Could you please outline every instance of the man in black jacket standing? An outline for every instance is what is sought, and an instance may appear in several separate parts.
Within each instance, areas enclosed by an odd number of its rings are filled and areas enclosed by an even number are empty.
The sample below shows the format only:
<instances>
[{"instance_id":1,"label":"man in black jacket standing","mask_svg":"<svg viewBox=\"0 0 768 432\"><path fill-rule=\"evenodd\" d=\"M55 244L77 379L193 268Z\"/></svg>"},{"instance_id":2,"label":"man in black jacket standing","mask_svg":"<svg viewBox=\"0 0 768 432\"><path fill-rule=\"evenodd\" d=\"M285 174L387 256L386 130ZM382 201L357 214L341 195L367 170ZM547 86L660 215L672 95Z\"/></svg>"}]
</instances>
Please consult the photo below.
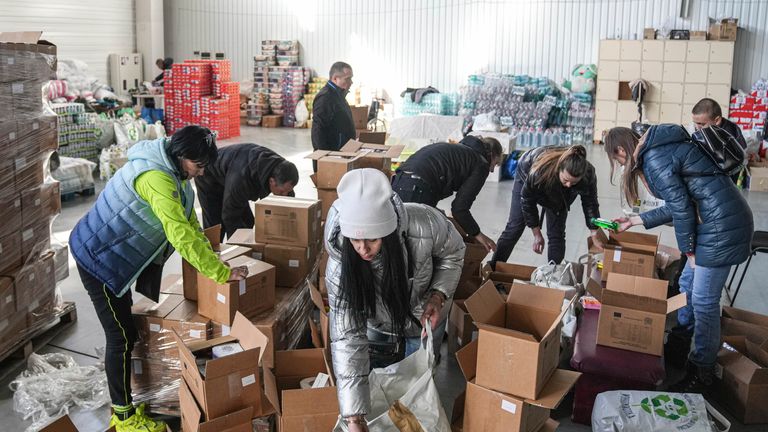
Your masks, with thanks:
<instances>
[{"instance_id":1,"label":"man in black jacket standing","mask_svg":"<svg viewBox=\"0 0 768 432\"><path fill-rule=\"evenodd\" d=\"M323 150L338 151L349 140L355 138L356 134L351 110L345 98L352 84L353 71L350 65L344 62L335 62L329 72L329 81L316 95L313 104L313 111L311 137L313 150ZM317 163L313 160L313 170L317 172Z\"/></svg>"},{"instance_id":2,"label":"man in black jacket standing","mask_svg":"<svg viewBox=\"0 0 768 432\"><path fill-rule=\"evenodd\" d=\"M293 196L293 189L299 180L298 171L295 165L269 149L252 143L246 143L227 146L219 149L217 161L206 167L204 175L196 178L195 183L203 214L203 224L205 228L222 224L222 240L225 233L229 237L239 228L253 228L254 218L249 202L259 200L271 194L282 196Z\"/></svg>"},{"instance_id":3,"label":"man in black jacket standing","mask_svg":"<svg viewBox=\"0 0 768 432\"><path fill-rule=\"evenodd\" d=\"M495 138L467 136L459 144L439 143L427 145L408 158L397 170L392 182L393 189L400 197L402 201L421 203L436 207L439 201L452 195L456 191L456 196L451 206L452 215L460 226L468 235L473 237L489 251L496 249L496 244L484 234L470 212L470 208L483 186L488 176L501 161L503 150L499 142Z\"/></svg>"}]
</instances>

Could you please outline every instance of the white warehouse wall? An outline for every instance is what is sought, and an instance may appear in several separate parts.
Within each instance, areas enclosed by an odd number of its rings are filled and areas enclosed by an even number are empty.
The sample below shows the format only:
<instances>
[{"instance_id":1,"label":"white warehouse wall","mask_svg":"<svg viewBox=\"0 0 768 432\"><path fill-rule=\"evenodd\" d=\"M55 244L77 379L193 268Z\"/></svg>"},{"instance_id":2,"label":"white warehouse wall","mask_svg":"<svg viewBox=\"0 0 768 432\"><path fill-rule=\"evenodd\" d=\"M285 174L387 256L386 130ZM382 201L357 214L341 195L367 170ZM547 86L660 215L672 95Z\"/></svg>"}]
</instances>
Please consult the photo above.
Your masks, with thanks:
<instances>
[{"instance_id":1,"label":"white warehouse wall","mask_svg":"<svg viewBox=\"0 0 768 432\"><path fill-rule=\"evenodd\" d=\"M133 0L0 0L0 32L25 31L43 31L43 38L57 45L59 59L76 59L84 61L93 75L108 83L108 54L113 53L128 53L135 52L135 9Z\"/></svg>"},{"instance_id":2,"label":"white warehouse wall","mask_svg":"<svg viewBox=\"0 0 768 432\"><path fill-rule=\"evenodd\" d=\"M761 75L768 75L768 2L755 0L690 0L689 19L677 18L682 0L389 0L165 0L165 27L166 51L176 59L190 58L195 50L224 52L233 62L234 80L251 80L254 54L259 54L262 39L298 39L303 47L301 62L324 76L333 60L345 60L352 64L357 82L385 87L392 96L407 87L432 85L443 91L454 91L464 83L468 74L481 71L546 76L559 80L568 73L573 64L597 61L598 40L620 35L624 38L642 37L643 27L706 30L708 17L736 16L741 20L733 80L734 86L746 88Z\"/></svg>"}]
</instances>

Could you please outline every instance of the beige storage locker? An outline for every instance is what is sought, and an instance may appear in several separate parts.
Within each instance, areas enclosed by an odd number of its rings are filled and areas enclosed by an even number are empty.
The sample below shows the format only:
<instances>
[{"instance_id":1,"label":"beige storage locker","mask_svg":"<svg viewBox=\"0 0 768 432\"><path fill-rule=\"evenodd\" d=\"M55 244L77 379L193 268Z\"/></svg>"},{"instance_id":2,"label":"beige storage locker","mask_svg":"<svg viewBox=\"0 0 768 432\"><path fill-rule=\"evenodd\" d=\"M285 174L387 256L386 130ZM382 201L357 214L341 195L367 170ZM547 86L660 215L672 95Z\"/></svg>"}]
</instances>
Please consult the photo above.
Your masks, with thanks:
<instances>
[{"instance_id":1,"label":"beige storage locker","mask_svg":"<svg viewBox=\"0 0 768 432\"><path fill-rule=\"evenodd\" d=\"M621 40L621 45L620 60L640 60L642 57L642 40Z\"/></svg>"},{"instance_id":2,"label":"beige storage locker","mask_svg":"<svg viewBox=\"0 0 768 432\"><path fill-rule=\"evenodd\" d=\"M596 101L595 114L595 120L616 121L616 102L612 101L601 101Z\"/></svg>"},{"instance_id":3,"label":"beige storage locker","mask_svg":"<svg viewBox=\"0 0 768 432\"><path fill-rule=\"evenodd\" d=\"M616 100L618 96L619 86L619 81L610 81L598 79L596 91L596 100ZM600 78L600 75L597 76Z\"/></svg>"},{"instance_id":4,"label":"beige storage locker","mask_svg":"<svg viewBox=\"0 0 768 432\"><path fill-rule=\"evenodd\" d=\"M680 83L684 82L685 74L685 63L679 62L665 62L664 65L663 76L662 80L666 83L669 82Z\"/></svg>"},{"instance_id":5,"label":"beige storage locker","mask_svg":"<svg viewBox=\"0 0 768 432\"><path fill-rule=\"evenodd\" d=\"M709 63L732 63L734 55L734 42L712 41L710 42L710 46Z\"/></svg>"},{"instance_id":6,"label":"beige storage locker","mask_svg":"<svg viewBox=\"0 0 768 432\"><path fill-rule=\"evenodd\" d=\"M643 61L641 68L641 77L648 81L662 81L663 77L663 67L664 63L660 61Z\"/></svg>"},{"instance_id":7,"label":"beige storage locker","mask_svg":"<svg viewBox=\"0 0 768 432\"><path fill-rule=\"evenodd\" d=\"M707 86L704 84L695 84L685 83L684 88L683 103L690 104L694 104L706 97L707 93Z\"/></svg>"},{"instance_id":8,"label":"beige storage locker","mask_svg":"<svg viewBox=\"0 0 768 432\"><path fill-rule=\"evenodd\" d=\"M664 82L662 86L661 103L681 103L683 99L683 84L679 83L670 83Z\"/></svg>"},{"instance_id":9,"label":"beige storage locker","mask_svg":"<svg viewBox=\"0 0 768 432\"><path fill-rule=\"evenodd\" d=\"M644 117L643 121L650 123L658 123L660 116L661 104L657 103L645 103L644 106Z\"/></svg>"},{"instance_id":10,"label":"beige storage locker","mask_svg":"<svg viewBox=\"0 0 768 432\"><path fill-rule=\"evenodd\" d=\"M600 61L598 68L598 78L605 80L619 80L619 61Z\"/></svg>"},{"instance_id":11,"label":"beige storage locker","mask_svg":"<svg viewBox=\"0 0 768 432\"><path fill-rule=\"evenodd\" d=\"M726 84L730 85L732 77L732 65L729 63L712 63L709 65L708 78L708 83L713 84Z\"/></svg>"},{"instance_id":12,"label":"beige storage locker","mask_svg":"<svg viewBox=\"0 0 768 432\"><path fill-rule=\"evenodd\" d=\"M672 104L662 103L659 122L662 123L666 123L681 124L681 117L682 105L678 103Z\"/></svg>"},{"instance_id":13,"label":"beige storage locker","mask_svg":"<svg viewBox=\"0 0 768 432\"><path fill-rule=\"evenodd\" d=\"M635 79L640 78L641 70L641 63L638 61L620 61L619 78L620 81L631 81Z\"/></svg>"},{"instance_id":14,"label":"beige storage locker","mask_svg":"<svg viewBox=\"0 0 768 432\"><path fill-rule=\"evenodd\" d=\"M687 44L686 62L697 62L704 63L709 62L710 46L708 41L689 41Z\"/></svg>"},{"instance_id":15,"label":"beige storage locker","mask_svg":"<svg viewBox=\"0 0 768 432\"><path fill-rule=\"evenodd\" d=\"M706 83L708 79L708 63L685 63L685 83Z\"/></svg>"},{"instance_id":16,"label":"beige storage locker","mask_svg":"<svg viewBox=\"0 0 768 432\"><path fill-rule=\"evenodd\" d=\"M687 45L686 41L667 40L669 41L665 41L664 50L664 62L682 62L686 61Z\"/></svg>"},{"instance_id":17,"label":"beige storage locker","mask_svg":"<svg viewBox=\"0 0 768 432\"><path fill-rule=\"evenodd\" d=\"M683 108L681 115L681 123L682 125L686 125L692 122L692 111L695 104L685 104L684 103Z\"/></svg>"},{"instance_id":18,"label":"beige storage locker","mask_svg":"<svg viewBox=\"0 0 768 432\"><path fill-rule=\"evenodd\" d=\"M619 101L617 105L617 111L616 120L619 125L628 125L632 122L637 120L639 115L638 112L637 103L633 101Z\"/></svg>"},{"instance_id":19,"label":"beige storage locker","mask_svg":"<svg viewBox=\"0 0 768 432\"><path fill-rule=\"evenodd\" d=\"M643 48L642 59L644 61L664 61L664 40L643 40L642 43Z\"/></svg>"},{"instance_id":20,"label":"beige storage locker","mask_svg":"<svg viewBox=\"0 0 768 432\"><path fill-rule=\"evenodd\" d=\"M602 140L603 134L612 128L616 126L615 121L595 121L594 126L593 136L593 140L598 141Z\"/></svg>"},{"instance_id":21,"label":"beige storage locker","mask_svg":"<svg viewBox=\"0 0 768 432\"><path fill-rule=\"evenodd\" d=\"M722 84L709 84L707 87L706 97L710 98L718 102L721 106L724 111L729 107L730 101L730 85Z\"/></svg>"},{"instance_id":22,"label":"beige storage locker","mask_svg":"<svg viewBox=\"0 0 768 432\"><path fill-rule=\"evenodd\" d=\"M662 82L649 82L649 88L644 100L650 102L661 102L661 94Z\"/></svg>"},{"instance_id":23,"label":"beige storage locker","mask_svg":"<svg viewBox=\"0 0 768 432\"><path fill-rule=\"evenodd\" d=\"M602 62L602 60L620 60L621 46L621 41L617 40L600 40L599 54L599 58Z\"/></svg>"}]
</instances>

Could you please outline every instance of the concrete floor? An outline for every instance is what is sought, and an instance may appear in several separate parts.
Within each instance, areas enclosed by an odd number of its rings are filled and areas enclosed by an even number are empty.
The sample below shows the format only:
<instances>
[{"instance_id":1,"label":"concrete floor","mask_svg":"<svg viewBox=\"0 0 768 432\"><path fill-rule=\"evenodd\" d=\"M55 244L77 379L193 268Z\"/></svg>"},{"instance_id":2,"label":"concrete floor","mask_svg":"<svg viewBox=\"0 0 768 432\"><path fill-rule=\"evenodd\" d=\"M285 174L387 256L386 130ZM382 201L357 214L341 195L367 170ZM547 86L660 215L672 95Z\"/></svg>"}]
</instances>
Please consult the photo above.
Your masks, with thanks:
<instances>
[{"instance_id":1,"label":"concrete floor","mask_svg":"<svg viewBox=\"0 0 768 432\"><path fill-rule=\"evenodd\" d=\"M74 263L70 258L70 277L59 284L65 300L76 301L78 309L78 322L63 332L44 348L43 352L64 352L72 354L83 365L97 362L95 349L104 345L104 336L87 295L76 273ZM270 129L243 127L241 137L220 142L221 146L241 142L254 142L271 148L295 163L299 169L301 179L296 189L297 196L316 198L315 191L308 177L311 172L311 162L303 157L311 152L309 131L305 129ZM505 225L510 201L511 181L487 184L473 205L473 212L484 232L491 238L497 238ZM760 254L753 259L750 273L746 277L736 306L768 315L768 291L760 288L765 283L758 283L762 268L768 264L768 254ZM589 146L589 157L598 172L601 212L604 217L614 217L621 214L618 188L610 183L608 161L601 146ZM446 412L450 415L453 399L463 390L464 382L454 357L446 355L444 343L442 361L438 368L436 380ZM54 222L54 235L65 242L73 226L94 202L95 197L79 197L63 204L61 214ZM586 251L587 230L580 207L577 201L568 220L566 260L575 260ZM8 388L9 378L0 383L0 431L21 431L28 425L13 410L12 394ZM75 409L71 415L76 425L83 431L100 431L106 429L109 415L107 406L91 412ZM510 258L510 262L534 265L546 264L546 257L531 252L532 238L530 231L526 231ZM744 192L753 210L756 230L768 230L768 194ZM561 431L588 431L590 427L572 424L569 419L571 399L567 397L559 409L553 412L553 418L561 422ZM661 234L663 244L675 245L672 229L667 226L652 230ZM176 254L166 266L165 273L180 273L180 259ZM765 431L765 426L746 427L733 420L732 431ZM1 371L0 375L16 376L20 371ZM440 203L442 208L450 209L450 199ZM96 188L98 192L105 185L101 181Z\"/></svg>"}]
</instances>

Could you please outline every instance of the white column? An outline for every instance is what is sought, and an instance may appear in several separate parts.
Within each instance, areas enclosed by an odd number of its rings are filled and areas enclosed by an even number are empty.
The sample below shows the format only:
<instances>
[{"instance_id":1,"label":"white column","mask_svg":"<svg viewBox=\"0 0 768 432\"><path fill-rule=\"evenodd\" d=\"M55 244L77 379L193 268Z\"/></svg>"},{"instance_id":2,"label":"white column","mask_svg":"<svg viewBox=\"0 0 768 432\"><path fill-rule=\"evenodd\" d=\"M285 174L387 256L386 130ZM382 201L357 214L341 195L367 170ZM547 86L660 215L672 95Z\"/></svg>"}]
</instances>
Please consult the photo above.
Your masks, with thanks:
<instances>
[{"instance_id":1,"label":"white column","mask_svg":"<svg viewBox=\"0 0 768 432\"><path fill-rule=\"evenodd\" d=\"M155 60L159 58L165 58L164 47L164 33L163 0L135 0L136 24L136 42L137 52L141 53L143 57L143 73L145 81L150 81L161 72L155 65Z\"/></svg>"}]
</instances>

